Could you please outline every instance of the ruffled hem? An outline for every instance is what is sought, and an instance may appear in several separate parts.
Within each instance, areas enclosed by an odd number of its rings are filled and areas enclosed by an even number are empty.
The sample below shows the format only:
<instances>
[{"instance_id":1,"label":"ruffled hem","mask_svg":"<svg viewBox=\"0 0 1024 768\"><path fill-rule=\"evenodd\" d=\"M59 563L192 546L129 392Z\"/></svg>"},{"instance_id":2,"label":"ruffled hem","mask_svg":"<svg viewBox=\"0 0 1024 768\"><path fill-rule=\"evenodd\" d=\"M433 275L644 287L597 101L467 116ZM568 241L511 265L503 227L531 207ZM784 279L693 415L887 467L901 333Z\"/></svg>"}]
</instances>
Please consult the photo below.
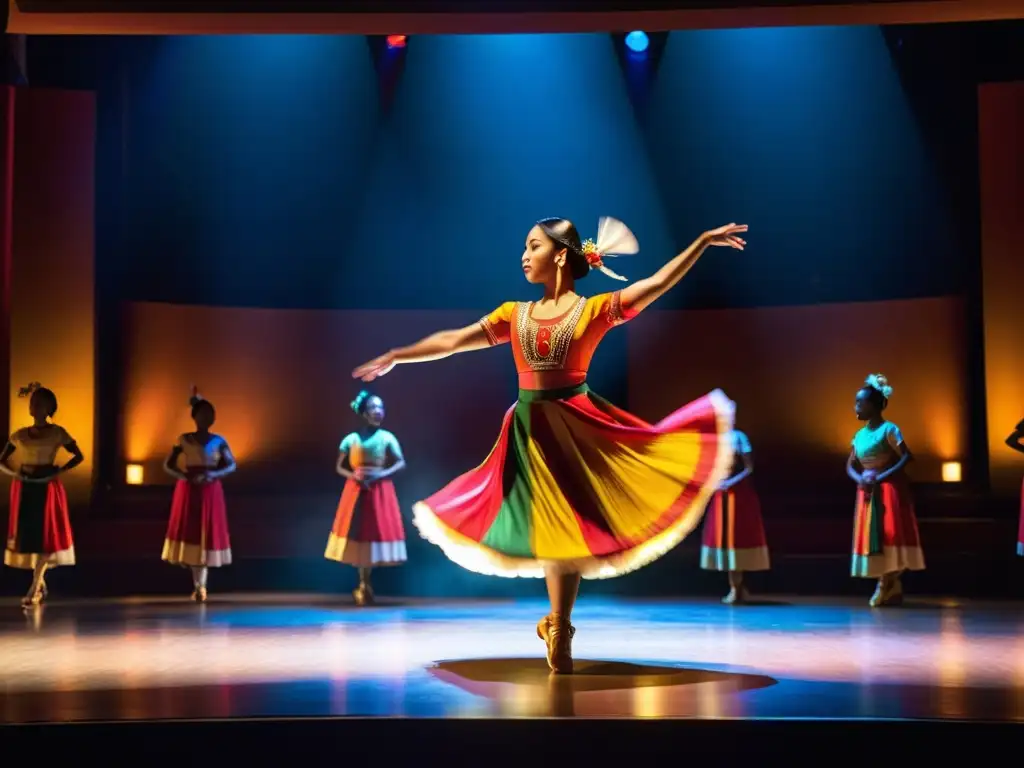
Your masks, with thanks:
<instances>
[{"instance_id":1,"label":"ruffled hem","mask_svg":"<svg viewBox=\"0 0 1024 768\"><path fill-rule=\"evenodd\" d=\"M567 559L537 559L507 555L472 540L444 524L426 503L418 502L413 507L413 522L424 539L440 548L451 561L471 572L507 578L543 578L548 570L581 574L582 578L592 580L615 578L639 569L657 560L680 543L696 528L712 495L731 472L734 453L730 442L723 441L720 445L710 474L694 500L691 509L697 512L682 514L677 521L649 539L627 550L609 555ZM727 434L733 429L735 405L721 389L708 394L715 413L719 434Z\"/></svg>"}]
</instances>

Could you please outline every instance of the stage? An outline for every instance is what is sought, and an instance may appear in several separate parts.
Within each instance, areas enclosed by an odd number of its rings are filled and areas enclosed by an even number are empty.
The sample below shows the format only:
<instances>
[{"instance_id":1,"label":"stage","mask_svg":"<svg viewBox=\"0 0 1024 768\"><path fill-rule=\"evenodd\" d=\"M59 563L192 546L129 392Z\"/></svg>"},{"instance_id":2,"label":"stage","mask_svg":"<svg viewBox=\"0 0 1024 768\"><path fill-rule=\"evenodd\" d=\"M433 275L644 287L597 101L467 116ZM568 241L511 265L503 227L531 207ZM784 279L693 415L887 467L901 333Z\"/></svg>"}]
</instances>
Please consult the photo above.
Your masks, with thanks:
<instances>
[{"instance_id":1,"label":"stage","mask_svg":"<svg viewBox=\"0 0 1024 768\"><path fill-rule=\"evenodd\" d=\"M716 753L787 748L787 740L819 730L824 734L842 726L903 723L888 739L959 740L968 734L948 724L1024 724L1024 613L1020 604L980 604L922 600L898 609L870 610L863 601L779 599L757 605L729 607L710 601L618 601L583 598L575 616L577 675L549 677L533 624L546 611L544 602L396 602L359 610L345 597L285 595L216 595L204 606L181 599L54 600L41 609L24 611L6 600L0 621L1 697L5 745L23 735L34 742L57 723L53 749L102 749L107 740L130 738L134 750L187 751L225 739L236 750L300 750L320 751L320 740L347 739L345 753L379 751L381 737L397 752L450 757L470 739L527 751L526 740L576 734L593 750L616 733L631 740L633 752L708 749ZM694 741L704 728L727 739L713 746ZM1010 738L1004 728L984 738Z\"/></svg>"}]
</instances>

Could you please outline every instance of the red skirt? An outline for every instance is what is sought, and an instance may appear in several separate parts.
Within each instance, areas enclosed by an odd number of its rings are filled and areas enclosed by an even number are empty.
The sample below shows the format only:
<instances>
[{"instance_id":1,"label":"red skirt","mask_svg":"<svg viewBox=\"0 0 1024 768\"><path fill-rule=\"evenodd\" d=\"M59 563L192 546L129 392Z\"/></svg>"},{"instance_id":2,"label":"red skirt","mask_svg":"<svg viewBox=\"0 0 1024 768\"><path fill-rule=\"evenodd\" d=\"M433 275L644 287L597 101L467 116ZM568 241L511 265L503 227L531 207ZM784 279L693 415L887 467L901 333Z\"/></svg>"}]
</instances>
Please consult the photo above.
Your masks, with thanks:
<instances>
[{"instance_id":1,"label":"red skirt","mask_svg":"<svg viewBox=\"0 0 1024 768\"><path fill-rule=\"evenodd\" d=\"M1022 485L1020 512L1020 519L1018 532L1017 551L1018 556L1024 557L1024 485Z\"/></svg>"},{"instance_id":2,"label":"red skirt","mask_svg":"<svg viewBox=\"0 0 1024 768\"><path fill-rule=\"evenodd\" d=\"M179 480L175 486L168 528L163 547L162 559L172 564L197 567L219 567L231 564L232 559L225 501L222 485L219 480L200 484Z\"/></svg>"},{"instance_id":3,"label":"red skirt","mask_svg":"<svg viewBox=\"0 0 1024 768\"><path fill-rule=\"evenodd\" d=\"M761 571L770 569L769 556L762 518L760 502L751 478L747 477L730 489L715 493L707 509L702 535L701 567L707 570L722 571Z\"/></svg>"},{"instance_id":4,"label":"red skirt","mask_svg":"<svg viewBox=\"0 0 1024 768\"><path fill-rule=\"evenodd\" d=\"M876 579L885 574L911 570L923 570L925 565L910 486L904 476L898 476L875 486L870 494L858 488L856 501L851 576Z\"/></svg>"},{"instance_id":5,"label":"red skirt","mask_svg":"<svg viewBox=\"0 0 1024 768\"><path fill-rule=\"evenodd\" d=\"M55 477L46 483L27 483L15 478L11 484L9 525L4 560L5 565L16 568L33 569L40 563L46 563L52 566L69 566L75 564L75 553L66 492L59 479Z\"/></svg>"},{"instance_id":6,"label":"red skirt","mask_svg":"<svg viewBox=\"0 0 1024 768\"><path fill-rule=\"evenodd\" d=\"M404 526L394 485L390 479L379 480L366 489L353 479L349 479L344 486L325 553L325 558L357 567L373 567L403 564L407 558Z\"/></svg>"}]
</instances>

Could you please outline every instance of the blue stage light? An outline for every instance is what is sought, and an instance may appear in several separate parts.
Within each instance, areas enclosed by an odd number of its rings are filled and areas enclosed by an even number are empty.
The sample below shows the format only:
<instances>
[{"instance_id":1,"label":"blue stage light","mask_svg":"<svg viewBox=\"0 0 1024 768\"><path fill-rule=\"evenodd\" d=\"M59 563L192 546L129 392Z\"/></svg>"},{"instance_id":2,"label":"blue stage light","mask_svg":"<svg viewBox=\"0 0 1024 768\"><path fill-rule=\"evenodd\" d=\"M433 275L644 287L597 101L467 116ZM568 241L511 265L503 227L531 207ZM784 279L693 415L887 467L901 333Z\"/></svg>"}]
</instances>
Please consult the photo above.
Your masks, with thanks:
<instances>
[{"instance_id":1,"label":"blue stage light","mask_svg":"<svg viewBox=\"0 0 1024 768\"><path fill-rule=\"evenodd\" d=\"M634 53L642 53L646 51L649 45L649 39L646 33L642 31L633 31L626 35L625 42L627 47Z\"/></svg>"}]
</instances>

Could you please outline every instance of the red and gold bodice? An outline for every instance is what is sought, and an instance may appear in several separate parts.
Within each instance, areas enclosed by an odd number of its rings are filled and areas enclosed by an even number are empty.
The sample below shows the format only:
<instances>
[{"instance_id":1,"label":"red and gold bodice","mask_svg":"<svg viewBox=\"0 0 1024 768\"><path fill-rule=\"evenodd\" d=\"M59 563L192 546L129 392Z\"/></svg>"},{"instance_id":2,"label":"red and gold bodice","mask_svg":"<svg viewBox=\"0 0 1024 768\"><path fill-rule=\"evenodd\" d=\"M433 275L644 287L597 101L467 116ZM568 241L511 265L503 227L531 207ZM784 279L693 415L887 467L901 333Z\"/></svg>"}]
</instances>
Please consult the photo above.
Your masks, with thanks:
<instances>
[{"instance_id":1,"label":"red and gold bodice","mask_svg":"<svg viewBox=\"0 0 1024 768\"><path fill-rule=\"evenodd\" d=\"M572 307L557 317L549 319L537 319L533 317L534 302L507 302L479 321L492 345L511 343L521 389L538 390L573 387L585 382L590 363L601 340L609 329L633 318L638 312L623 306L621 292L617 291L588 298L579 297Z\"/></svg>"}]
</instances>

